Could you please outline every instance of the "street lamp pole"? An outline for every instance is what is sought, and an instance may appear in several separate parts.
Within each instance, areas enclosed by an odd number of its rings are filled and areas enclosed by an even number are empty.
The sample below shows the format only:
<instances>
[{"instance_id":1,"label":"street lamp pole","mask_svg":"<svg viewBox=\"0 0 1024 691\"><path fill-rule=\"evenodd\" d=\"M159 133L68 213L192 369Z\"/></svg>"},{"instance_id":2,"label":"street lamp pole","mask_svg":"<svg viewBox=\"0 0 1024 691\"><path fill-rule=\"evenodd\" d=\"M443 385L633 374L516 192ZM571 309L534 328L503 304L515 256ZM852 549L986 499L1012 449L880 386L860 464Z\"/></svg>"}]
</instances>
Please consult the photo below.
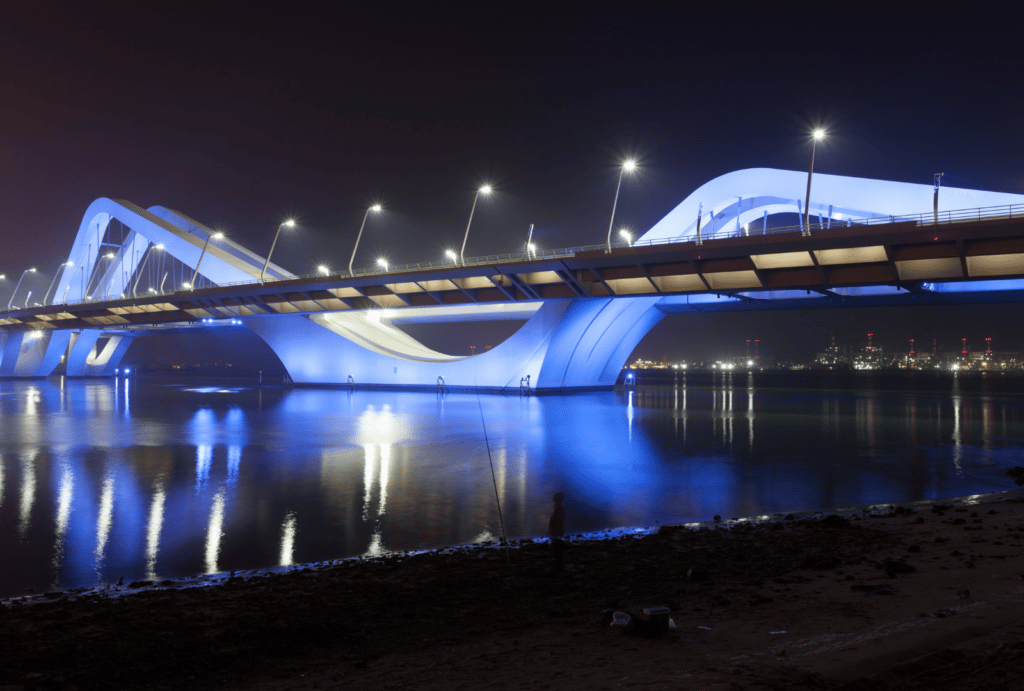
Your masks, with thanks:
<instances>
[{"instance_id":1,"label":"street lamp pole","mask_svg":"<svg viewBox=\"0 0 1024 691\"><path fill-rule=\"evenodd\" d=\"M938 212L938 206L939 194L941 178L943 177L944 173L936 173L934 176L934 188L933 207L934 221L937 225L939 219Z\"/></svg>"},{"instance_id":2,"label":"street lamp pole","mask_svg":"<svg viewBox=\"0 0 1024 691\"><path fill-rule=\"evenodd\" d=\"M48 296L54 285L57 278L61 273L61 267L68 266L74 266L73 262L69 261L61 264L58 270L55 274L47 291L42 302L43 306L46 304L46 300Z\"/></svg>"},{"instance_id":3,"label":"street lamp pole","mask_svg":"<svg viewBox=\"0 0 1024 691\"><path fill-rule=\"evenodd\" d=\"M20 285L26 274L30 272L34 272L37 270L34 268L30 268L25 270L24 270L16 285L8 304L8 310L10 310L13 300Z\"/></svg>"},{"instance_id":4,"label":"street lamp pole","mask_svg":"<svg viewBox=\"0 0 1024 691\"><path fill-rule=\"evenodd\" d=\"M274 237L271 247L260 275L259 282L263 284L264 275L270 260L282 227L287 227L291 228L295 226L295 221L290 219L283 222L279 225Z\"/></svg>"},{"instance_id":5,"label":"street lamp pole","mask_svg":"<svg viewBox=\"0 0 1024 691\"><path fill-rule=\"evenodd\" d=\"M364 214L350 260L349 267L349 275L352 277L354 260L356 253L365 225L368 215L370 211L380 212L382 208L380 204L376 204L367 208Z\"/></svg>"},{"instance_id":6,"label":"street lamp pole","mask_svg":"<svg viewBox=\"0 0 1024 691\"><path fill-rule=\"evenodd\" d=\"M620 173L618 177L617 185L610 216L607 235L607 250L611 251L611 237L614 220L622 178L625 172L632 172L636 167L636 161L629 159L622 163L620 167Z\"/></svg>"},{"instance_id":7,"label":"street lamp pole","mask_svg":"<svg viewBox=\"0 0 1024 691\"><path fill-rule=\"evenodd\" d=\"M137 272L137 279L133 285L132 296L136 297L137 293L136 293L138 284L141 279L142 271L144 268L151 252L147 252L144 257L143 261ZM163 244L156 244L152 249L159 250L163 250L164 248Z\"/></svg>"},{"instance_id":8,"label":"street lamp pole","mask_svg":"<svg viewBox=\"0 0 1024 691\"><path fill-rule=\"evenodd\" d=\"M466 228L462 245L459 254L460 264L464 264L464 252L474 212L478 197L482 193L486 195L490 193L492 189L490 185L484 185L478 189L474 196L474 197Z\"/></svg>"},{"instance_id":9,"label":"street lamp pole","mask_svg":"<svg viewBox=\"0 0 1024 691\"><path fill-rule=\"evenodd\" d=\"M810 236L809 221L809 202L816 146L816 142L824 137L825 133L823 129L818 129L813 132L807 183L806 194L804 207L803 230L803 236Z\"/></svg>"},{"instance_id":10,"label":"street lamp pole","mask_svg":"<svg viewBox=\"0 0 1024 691\"><path fill-rule=\"evenodd\" d=\"M219 232L207 236L199 259L197 262L191 281L189 282L190 288L194 289L195 283L202 260L204 258L207 247L211 238L220 239L224 237L223 233Z\"/></svg>"}]
</instances>

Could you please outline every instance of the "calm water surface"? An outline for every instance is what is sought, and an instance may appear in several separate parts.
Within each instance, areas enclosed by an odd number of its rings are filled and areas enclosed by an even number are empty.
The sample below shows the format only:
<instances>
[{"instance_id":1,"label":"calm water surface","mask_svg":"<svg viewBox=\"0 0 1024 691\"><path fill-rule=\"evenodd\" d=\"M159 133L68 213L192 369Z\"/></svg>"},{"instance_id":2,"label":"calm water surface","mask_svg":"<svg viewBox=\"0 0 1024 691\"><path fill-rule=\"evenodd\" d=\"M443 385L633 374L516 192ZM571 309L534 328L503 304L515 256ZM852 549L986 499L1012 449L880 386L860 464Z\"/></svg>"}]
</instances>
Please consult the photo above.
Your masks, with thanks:
<instances>
[{"instance_id":1,"label":"calm water surface","mask_svg":"<svg viewBox=\"0 0 1024 691\"><path fill-rule=\"evenodd\" d=\"M897 378L770 374L691 374L650 377L633 391L528 398L414 393L192 385L156 379L0 381L0 596L113 582L160 579L491 540L500 533L481 410L508 535L512 538L544 534L552 492L565 490L571 532L779 512L956 496L1014 487L1004 470L1021 463L1024 446L1024 396L1018 394L1020 379L921 376Z\"/></svg>"}]
</instances>

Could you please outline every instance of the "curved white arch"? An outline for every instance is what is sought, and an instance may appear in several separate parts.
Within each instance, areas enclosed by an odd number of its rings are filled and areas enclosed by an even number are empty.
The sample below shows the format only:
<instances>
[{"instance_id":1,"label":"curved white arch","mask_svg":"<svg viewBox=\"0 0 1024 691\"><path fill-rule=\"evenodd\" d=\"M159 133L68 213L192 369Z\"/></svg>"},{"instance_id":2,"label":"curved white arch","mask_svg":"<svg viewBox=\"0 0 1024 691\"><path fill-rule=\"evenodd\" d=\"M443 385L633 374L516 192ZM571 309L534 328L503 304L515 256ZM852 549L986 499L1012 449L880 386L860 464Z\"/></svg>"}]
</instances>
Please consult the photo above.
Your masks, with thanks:
<instances>
[{"instance_id":1,"label":"curved white arch","mask_svg":"<svg viewBox=\"0 0 1024 691\"><path fill-rule=\"evenodd\" d=\"M716 231L734 231L767 213L801 213L806 191L807 173L766 168L752 168L727 173L706 183L693 192L660 221L639 238L636 242L692 237L696 235L697 217L703 204L702 232L709 235ZM898 216L932 212L934 186L816 173L813 177L810 206L812 214L844 220L891 215ZM939 211L1024 203L1024 195L949 187L942 187L939 197Z\"/></svg>"},{"instance_id":2,"label":"curved white arch","mask_svg":"<svg viewBox=\"0 0 1024 691\"><path fill-rule=\"evenodd\" d=\"M214 231L180 213L158 206L145 210L130 202L100 198L91 203L84 215L68 259L71 264L62 266L53 302L78 302L90 296L118 295L129 290L131 278L142 261L150 244L162 244L165 252L193 268L198 261L207 239ZM228 239L210 240L199 273L216 284L251 282L258 280L265 259ZM131 229L122 246L116 250L99 247L111 219L119 220ZM114 250L115 257L106 265L98 278L92 278L94 268L106 249ZM271 263L266 273L275 279L294 275Z\"/></svg>"}]
</instances>

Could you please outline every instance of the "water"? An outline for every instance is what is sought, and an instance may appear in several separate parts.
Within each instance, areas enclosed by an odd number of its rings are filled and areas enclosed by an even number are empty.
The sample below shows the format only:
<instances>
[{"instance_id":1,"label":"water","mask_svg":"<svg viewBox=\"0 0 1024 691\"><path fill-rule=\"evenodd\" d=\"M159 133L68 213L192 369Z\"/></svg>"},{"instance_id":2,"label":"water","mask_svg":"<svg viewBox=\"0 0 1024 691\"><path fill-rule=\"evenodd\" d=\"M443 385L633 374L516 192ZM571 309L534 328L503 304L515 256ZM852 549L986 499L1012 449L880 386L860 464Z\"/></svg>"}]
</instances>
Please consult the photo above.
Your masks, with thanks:
<instances>
[{"instance_id":1,"label":"water","mask_svg":"<svg viewBox=\"0 0 1024 691\"><path fill-rule=\"evenodd\" d=\"M413 393L195 385L156 379L0 381L0 596L132 580L151 580L492 540L499 534L495 483L510 538L544 534L554 491L566 492L567 526L572 533L708 519L965 495L1014 487L1004 470L1020 463L1024 439L1024 397L1017 393L1021 379L923 375L893 378L775 373L718 375L695 373L650 375L633 391L527 398ZM494 469L494 481L483 435L481 405Z\"/></svg>"}]
</instances>

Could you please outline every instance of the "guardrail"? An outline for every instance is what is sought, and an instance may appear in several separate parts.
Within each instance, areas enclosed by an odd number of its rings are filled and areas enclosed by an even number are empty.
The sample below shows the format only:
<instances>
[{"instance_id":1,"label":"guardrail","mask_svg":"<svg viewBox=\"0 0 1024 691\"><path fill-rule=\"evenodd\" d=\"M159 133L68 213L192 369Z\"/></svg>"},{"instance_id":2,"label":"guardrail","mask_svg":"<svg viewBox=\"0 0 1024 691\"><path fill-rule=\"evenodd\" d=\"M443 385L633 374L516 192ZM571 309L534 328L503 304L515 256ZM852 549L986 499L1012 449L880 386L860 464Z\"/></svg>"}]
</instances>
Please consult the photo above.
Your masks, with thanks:
<instances>
[{"instance_id":1,"label":"guardrail","mask_svg":"<svg viewBox=\"0 0 1024 691\"><path fill-rule=\"evenodd\" d=\"M834 227L870 226L909 222L915 222L918 226L946 225L986 219L1013 218L1024 217L1024 203L979 208L903 215L892 215L850 219L819 221L809 225L810 237L816 232ZM516 264L538 260L571 258L580 252L608 251L608 244L595 244L576 247L482 256L467 258L462 261L434 261L396 265L385 270L376 268L356 269L349 274L335 274L334 277L352 278L398 274L436 269ZM803 224L763 229L723 231L714 228L708 233L708 227L702 228L700 242L730 238L805 232ZM617 242L610 245L611 249L639 248L699 241L695 235L685 238L680 237L638 241L633 243ZM265 278L263 285L289 281L316 278L328 279L333 277L319 272L275 278ZM180 290L159 292L150 289L136 297L175 296L188 296L193 292ZM217 284L218 288L261 284L258 280ZM88 304L89 300L58 303L65 305Z\"/></svg>"}]
</instances>

